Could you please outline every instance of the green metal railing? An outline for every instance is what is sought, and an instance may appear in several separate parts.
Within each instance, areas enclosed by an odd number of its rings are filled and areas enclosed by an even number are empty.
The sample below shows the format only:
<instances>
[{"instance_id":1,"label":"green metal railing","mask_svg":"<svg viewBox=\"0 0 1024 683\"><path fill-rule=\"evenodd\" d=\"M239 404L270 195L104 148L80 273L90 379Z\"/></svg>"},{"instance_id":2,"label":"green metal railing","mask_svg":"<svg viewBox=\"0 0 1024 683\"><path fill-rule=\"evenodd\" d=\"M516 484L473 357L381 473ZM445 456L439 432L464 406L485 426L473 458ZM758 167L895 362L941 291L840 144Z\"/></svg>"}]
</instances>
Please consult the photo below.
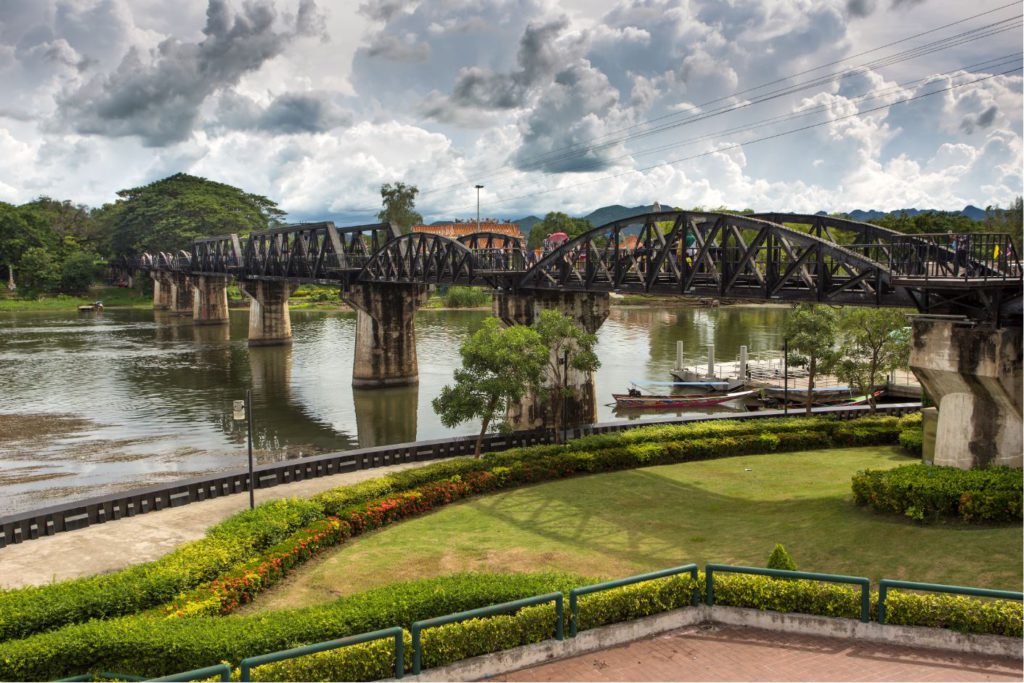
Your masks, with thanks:
<instances>
[{"instance_id":1,"label":"green metal railing","mask_svg":"<svg viewBox=\"0 0 1024 683\"><path fill-rule=\"evenodd\" d=\"M557 640L564 640L564 619L563 596L562 592L554 592L467 611L429 619L413 622L410 628L412 636L413 660L412 674L416 675L421 672L422 652L421 632L425 629L465 620L499 615L529 606L555 602L556 620L555 636Z\"/></svg>"},{"instance_id":2,"label":"green metal railing","mask_svg":"<svg viewBox=\"0 0 1024 683\"><path fill-rule=\"evenodd\" d=\"M232 671L230 666L224 663L193 670L145 680L158 681L192 681L204 679L219 675L221 681L231 681L231 675Z\"/></svg>"},{"instance_id":3,"label":"green metal railing","mask_svg":"<svg viewBox=\"0 0 1024 683\"><path fill-rule=\"evenodd\" d=\"M575 637L578 631L579 611L578 600L579 596L603 591L680 574L689 573L695 585L690 603L695 606L700 604L700 594L698 584L698 566L692 563L686 565L633 576L611 581L575 588L570 591L569 596L570 618L570 637Z\"/></svg>"},{"instance_id":4,"label":"green metal railing","mask_svg":"<svg viewBox=\"0 0 1024 683\"><path fill-rule=\"evenodd\" d=\"M705 568L706 580L706 604L711 607L714 603L714 572L722 572L759 575L780 578L802 579L836 583L861 585L861 613L860 620L866 623L870 622L870 580L865 577L859 577L840 575L762 568L714 564L708 563Z\"/></svg>"},{"instance_id":5,"label":"green metal railing","mask_svg":"<svg viewBox=\"0 0 1024 683\"><path fill-rule=\"evenodd\" d=\"M336 640L327 641L277 652L249 657L240 661L240 681L251 681L251 670L256 667L262 665L372 641L389 638L395 638L395 665L394 672L396 678L402 678L404 674L404 652L403 629L399 627L393 627L376 631L356 635Z\"/></svg>"},{"instance_id":6,"label":"green metal railing","mask_svg":"<svg viewBox=\"0 0 1024 683\"><path fill-rule=\"evenodd\" d=\"M231 681L231 667L224 663L184 672L172 674L163 677L153 678L109 672L102 672L98 674L98 678L119 681L193 681L218 676L221 681ZM89 673L57 680L61 681L76 682L93 681L94 677L92 673Z\"/></svg>"},{"instance_id":7,"label":"green metal railing","mask_svg":"<svg viewBox=\"0 0 1024 683\"><path fill-rule=\"evenodd\" d=\"M886 601L889 588L909 589L922 591L948 593L976 597L985 597L1019 601L1024 601L1024 593L1020 592L936 584L884 579L880 579L879 584L879 591L877 607L877 619L879 624L884 624L886 615Z\"/></svg>"}]
</instances>

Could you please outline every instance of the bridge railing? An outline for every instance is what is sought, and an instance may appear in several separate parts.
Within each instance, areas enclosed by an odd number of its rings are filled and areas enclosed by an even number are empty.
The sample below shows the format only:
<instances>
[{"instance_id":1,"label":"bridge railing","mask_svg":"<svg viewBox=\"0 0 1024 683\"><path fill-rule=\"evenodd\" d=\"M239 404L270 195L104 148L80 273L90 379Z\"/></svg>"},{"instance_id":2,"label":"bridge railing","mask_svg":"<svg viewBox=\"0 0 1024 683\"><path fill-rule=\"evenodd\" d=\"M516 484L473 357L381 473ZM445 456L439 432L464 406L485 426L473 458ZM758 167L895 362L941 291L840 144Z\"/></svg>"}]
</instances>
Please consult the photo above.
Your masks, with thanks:
<instances>
[{"instance_id":1,"label":"bridge railing","mask_svg":"<svg viewBox=\"0 0 1024 683\"><path fill-rule=\"evenodd\" d=\"M1022 275L1021 264L1017 250L1010 235L1003 233L973 233L964 235L932 234L903 235L890 237L889 267L894 277L917 278L927 281L957 279L991 281L1004 281L1019 280Z\"/></svg>"}]
</instances>

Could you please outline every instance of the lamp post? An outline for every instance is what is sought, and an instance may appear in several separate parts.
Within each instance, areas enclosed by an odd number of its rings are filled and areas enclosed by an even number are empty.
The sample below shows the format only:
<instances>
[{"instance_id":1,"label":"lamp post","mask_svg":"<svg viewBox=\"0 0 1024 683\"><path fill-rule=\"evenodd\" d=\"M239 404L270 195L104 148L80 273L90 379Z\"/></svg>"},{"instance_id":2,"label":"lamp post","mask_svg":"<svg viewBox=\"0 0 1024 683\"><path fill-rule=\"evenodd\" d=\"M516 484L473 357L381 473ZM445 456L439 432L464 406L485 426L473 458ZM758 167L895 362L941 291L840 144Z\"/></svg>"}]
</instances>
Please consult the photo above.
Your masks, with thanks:
<instances>
[{"instance_id":1,"label":"lamp post","mask_svg":"<svg viewBox=\"0 0 1024 683\"><path fill-rule=\"evenodd\" d=\"M566 433L567 427L567 409L568 387L568 372L569 350L564 348L562 361L563 367L563 381L562 404L562 444L567 443L567 437Z\"/></svg>"},{"instance_id":2,"label":"lamp post","mask_svg":"<svg viewBox=\"0 0 1024 683\"><path fill-rule=\"evenodd\" d=\"M477 192L477 219L476 224L477 232L480 232L480 191L485 186L478 184L474 186Z\"/></svg>"},{"instance_id":3,"label":"lamp post","mask_svg":"<svg viewBox=\"0 0 1024 683\"><path fill-rule=\"evenodd\" d=\"M788 379L788 338L786 338L783 345L784 357L784 414L788 415L788 385L789 387Z\"/></svg>"},{"instance_id":4,"label":"lamp post","mask_svg":"<svg viewBox=\"0 0 1024 683\"><path fill-rule=\"evenodd\" d=\"M254 492L255 484L252 442L252 421L251 398L251 389L246 389L246 398L243 400L235 400L233 406L233 418L237 421L245 420L247 424L248 464L248 484L250 509L254 509Z\"/></svg>"}]
</instances>

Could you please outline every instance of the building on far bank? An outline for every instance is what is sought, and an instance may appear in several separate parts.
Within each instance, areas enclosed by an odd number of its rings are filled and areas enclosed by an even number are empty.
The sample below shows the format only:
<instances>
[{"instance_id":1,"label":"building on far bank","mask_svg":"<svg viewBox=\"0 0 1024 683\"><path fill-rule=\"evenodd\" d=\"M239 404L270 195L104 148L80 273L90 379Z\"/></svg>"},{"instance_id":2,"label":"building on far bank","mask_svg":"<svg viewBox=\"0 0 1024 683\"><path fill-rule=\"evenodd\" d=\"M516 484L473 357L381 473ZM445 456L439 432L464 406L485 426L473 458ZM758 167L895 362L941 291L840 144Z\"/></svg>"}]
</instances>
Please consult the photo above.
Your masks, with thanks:
<instances>
[{"instance_id":1,"label":"building on far bank","mask_svg":"<svg viewBox=\"0 0 1024 683\"><path fill-rule=\"evenodd\" d=\"M511 236L517 239L525 246L526 239L520 230L518 224L489 218L480 220L479 229L475 219L432 225L416 225L412 226L412 232L429 233L438 235L453 239L477 232L492 232Z\"/></svg>"}]
</instances>

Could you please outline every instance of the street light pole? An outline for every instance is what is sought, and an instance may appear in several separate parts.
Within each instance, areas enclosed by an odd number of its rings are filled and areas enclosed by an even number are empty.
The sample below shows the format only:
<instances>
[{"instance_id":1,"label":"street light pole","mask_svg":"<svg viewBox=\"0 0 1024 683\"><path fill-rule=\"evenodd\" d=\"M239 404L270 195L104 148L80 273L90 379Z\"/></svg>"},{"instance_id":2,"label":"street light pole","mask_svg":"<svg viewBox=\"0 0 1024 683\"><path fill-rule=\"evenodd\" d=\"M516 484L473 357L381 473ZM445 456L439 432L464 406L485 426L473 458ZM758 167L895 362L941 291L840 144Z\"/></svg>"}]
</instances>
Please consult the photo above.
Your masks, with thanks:
<instances>
[{"instance_id":1,"label":"street light pole","mask_svg":"<svg viewBox=\"0 0 1024 683\"><path fill-rule=\"evenodd\" d=\"M788 384L789 386L788 377L788 337L784 341L784 349L783 347L784 355L784 414L788 415Z\"/></svg>"},{"instance_id":2,"label":"street light pole","mask_svg":"<svg viewBox=\"0 0 1024 683\"><path fill-rule=\"evenodd\" d=\"M563 381L562 404L562 442L564 445L567 441L566 431L567 429L567 415L568 381L568 372L569 350L564 348L563 355Z\"/></svg>"},{"instance_id":3,"label":"street light pole","mask_svg":"<svg viewBox=\"0 0 1024 683\"><path fill-rule=\"evenodd\" d=\"M485 186L478 184L474 186L477 192L477 212L476 231L480 233L480 191Z\"/></svg>"},{"instance_id":4,"label":"street light pole","mask_svg":"<svg viewBox=\"0 0 1024 683\"><path fill-rule=\"evenodd\" d=\"M254 489L256 484L254 474L253 452L252 445L252 421L251 398L251 389L246 389L246 396L244 400L235 400L233 404L233 419L236 421L246 421L247 425L248 461L248 485L250 509L255 508L254 497Z\"/></svg>"}]
</instances>

